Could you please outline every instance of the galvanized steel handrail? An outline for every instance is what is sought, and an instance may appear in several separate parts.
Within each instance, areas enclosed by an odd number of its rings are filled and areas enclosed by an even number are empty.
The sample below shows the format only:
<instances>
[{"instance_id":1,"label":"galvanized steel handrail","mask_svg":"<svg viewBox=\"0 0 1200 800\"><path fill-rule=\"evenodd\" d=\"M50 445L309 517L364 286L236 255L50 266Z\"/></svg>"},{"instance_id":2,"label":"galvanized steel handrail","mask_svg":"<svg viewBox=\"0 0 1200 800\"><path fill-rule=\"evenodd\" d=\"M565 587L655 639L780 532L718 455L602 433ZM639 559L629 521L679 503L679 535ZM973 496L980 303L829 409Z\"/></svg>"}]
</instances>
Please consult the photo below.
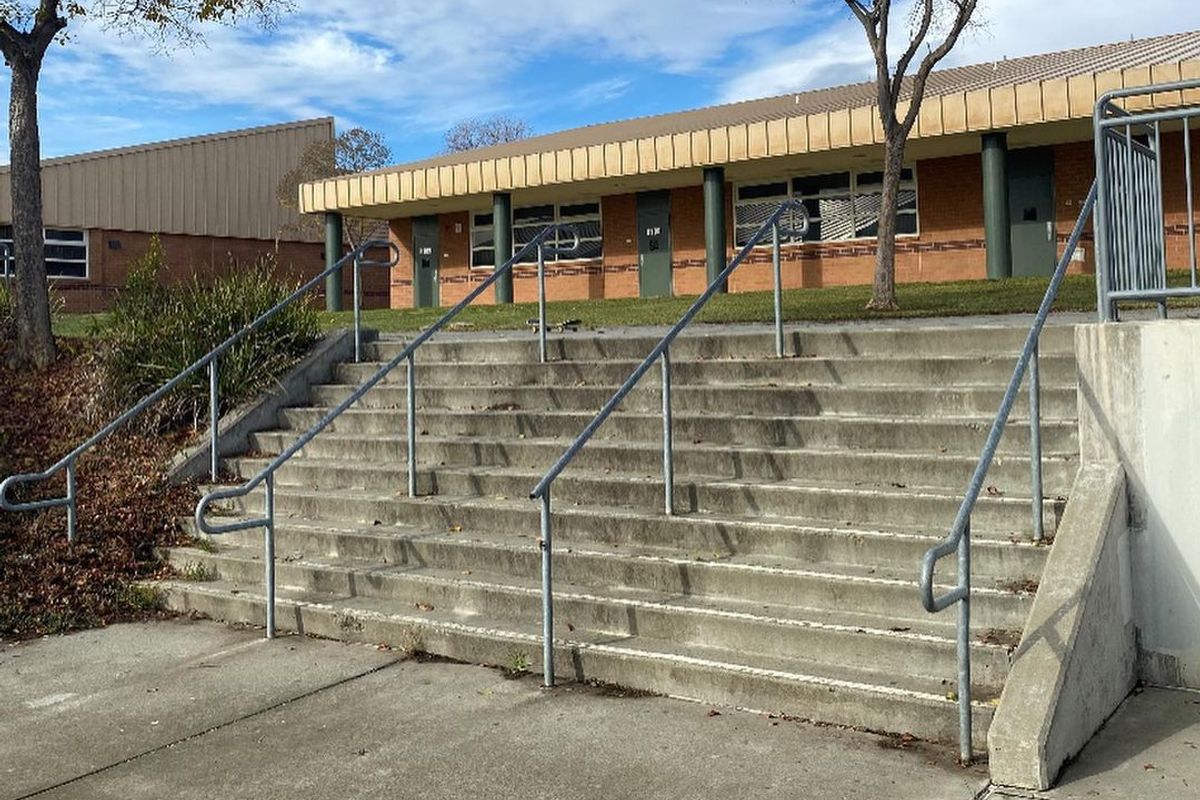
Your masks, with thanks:
<instances>
[{"instance_id":1,"label":"galvanized steel handrail","mask_svg":"<svg viewBox=\"0 0 1200 800\"><path fill-rule=\"evenodd\" d=\"M0 509L12 512L38 510L65 506L67 510L67 533L69 541L75 541L77 521L76 465L81 456L126 423L143 412L205 366L209 367L210 419L210 468L212 479L216 480L219 451L218 410L218 359L248 334L256 330L321 282L328 275L353 261L355 268L355 332L356 350L361 336L358 309L358 273L361 266L382 267L394 266L399 257L399 249L391 242L367 241L302 285L284 299L186 368L170 380L121 414L44 471L12 475L0 483ZM8 499L8 491L15 485L46 480L62 470L66 471L67 492L65 496L36 501L13 502ZM387 248L390 256L386 262L363 260L363 254L375 248Z\"/></svg>"},{"instance_id":2,"label":"galvanized steel handrail","mask_svg":"<svg viewBox=\"0 0 1200 800\"><path fill-rule=\"evenodd\" d=\"M558 223L542 229L508 261L495 269L491 275L410 342L394 357L386 363L257 473L238 486L212 490L198 501L194 516L197 528L206 534L217 535L260 527L264 529L265 584L267 593L266 636L272 639L276 634L275 615L274 535L275 531L274 474L285 463L403 362L407 362L407 405L406 409L408 472L408 497L416 497L415 352L451 320L534 250L538 252L539 313L542 359L545 360L545 328L544 270L546 254L570 255L578 250L580 240L576 229L571 223ZM265 482L264 512L262 517L220 524L210 524L205 517L213 502L244 497ZM574 243L567 247L547 246L546 237L564 229L574 235Z\"/></svg>"},{"instance_id":3,"label":"galvanized steel handrail","mask_svg":"<svg viewBox=\"0 0 1200 800\"><path fill-rule=\"evenodd\" d=\"M1158 304L1160 316L1166 317L1168 298L1200 296L1200 278L1198 274L1191 125L1200 118L1200 104L1193 102L1173 108L1163 108L1164 103L1151 103L1149 109L1126 110L1116 103L1124 99L1176 94L1181 102L1185 93L1200 90L1200 78L1169 83L1112 90L1102 95L1096 103L1093 116L1096 173L1098 191L1096 209L1096 246L1098 314L1101 321L1116 320L1118 301L1152 301ZM1164 123L1181 123L1183 166L1182 176L1187 215L1188 263L1190 280L1187 286L1167 286L1162 127ZM1146 136L1146 145L1133 137Z\"/></svg>"},{"instance_id":4,"label":"galvanized steel handrail","mask_svg":"<svg viewBox=\"0 0 1200 800\"><path fill-rule=\"evenodd\" d=\"M554 481L637 384L656 361L661 361L664 475L664 510L667 515L673 514L673 455L670 364L669 348L678 335L726 283L729 277L764 239L768 231L772 231L774 296L775 348L777 357L783 357L782 310L782 282L780 248L780 235L789 235L801 240L808 230L809 218L805 206L798 200L789 200L782 203L752 236L725 268L692 304L676 324L672 326L544 475L531 492L530 499L541 501L541 534L539 545L541 552L543 615L543 679L546 686L554 685L551 541L551 488ZM781 221L787 213L795 214L798 226L784 229Z\"/></svg>"},{"instance_id":5,"label":"galvanized steel handrail","mask_svg":"<svg viewBox=\"0 0 1200 800\"><path fill-rule=\"evenodd\" d=\"M1017 362L948 536L925 553L922 561L919 588L923 606L929 613L937 613L956 603L961 604L957 633L958 697L960 716L960 756L965 764L972 759L971 727L970 618L970 531L971 517L1027 371L1029 375L1030 405L1033 539L1040 542L1043 537L1043 505L1041 471L1040 416L1039 339L1072 258L1095 207L1098 187L1093 183L1034 319ZM940 559L958 551L957 585L945 594L935 596L933 583L936 564Z\"/></svg>"}]
</instances>

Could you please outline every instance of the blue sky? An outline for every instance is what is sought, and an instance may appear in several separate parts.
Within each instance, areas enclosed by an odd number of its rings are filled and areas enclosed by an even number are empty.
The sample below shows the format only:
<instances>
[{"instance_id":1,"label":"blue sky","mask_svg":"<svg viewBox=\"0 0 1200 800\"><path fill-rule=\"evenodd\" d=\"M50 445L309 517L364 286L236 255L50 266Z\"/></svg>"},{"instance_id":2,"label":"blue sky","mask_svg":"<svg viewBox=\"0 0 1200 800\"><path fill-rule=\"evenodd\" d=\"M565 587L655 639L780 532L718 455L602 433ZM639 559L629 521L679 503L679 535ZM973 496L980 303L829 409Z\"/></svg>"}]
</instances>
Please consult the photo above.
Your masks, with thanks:
<instances>
[{"instance_id":1,"label":"blue sky","mask_svg":"<svg viewBox=\"0 0 1200 800\"><path fill-rule=\"evenodd\" d=\"M296 10L270 33L251 28L207 30L205 46L159 54L143 40L120 37L92 23L73 24L70 41L48 52L40 94L43 156L52 156L324 115L335 116L339 130L358 125L384 132L398 163L438 153L445 129L462 118L502 113L528 120L538 134L588 124L868 79L872 67L863 35L840 0L314 0L295 0ZM947 63L960 64L1200 28L1200 4L1192 0L1140 0L1133 15L1128 0L981 0L981 25L968 34Z\"/></svg>"}]
</instances>

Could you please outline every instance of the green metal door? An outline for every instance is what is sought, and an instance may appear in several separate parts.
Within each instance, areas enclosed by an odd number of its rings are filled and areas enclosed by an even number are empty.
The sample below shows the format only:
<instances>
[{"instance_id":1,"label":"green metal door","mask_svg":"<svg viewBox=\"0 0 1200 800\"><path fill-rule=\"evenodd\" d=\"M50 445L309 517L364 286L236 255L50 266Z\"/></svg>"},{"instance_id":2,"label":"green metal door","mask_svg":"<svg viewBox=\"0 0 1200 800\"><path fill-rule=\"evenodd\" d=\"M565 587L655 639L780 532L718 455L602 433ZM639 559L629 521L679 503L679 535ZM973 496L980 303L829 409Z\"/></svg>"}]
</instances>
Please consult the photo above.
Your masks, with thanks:
<instances>
[{"instance_id":1,"label":"green metal door","mask_svg":"<svg viewBox=\"0 0 1200 800\"><path fill-rule=\"evenodd\" d=\"M1054 170L1053 151L1049 148L1030 148L1008 151L1009 195L1013 276L1048 276L1053 273L1057 252L1054 218Z\"/></svg>"},{"instance_id":2,"label":"green metal door","mask_svg":"<svg viewBox=\"0 0 1200 800\"><path fill-rule=\"evenodd\" d=\"M413 247L414 269L413 283L415 307L437 307L439 303L438 267L439 263L438 220L436 216L413 218Z\"/></svg>"},{"instance_id":3,"label":"green metal door","mask_svg":"<svg viewBox=\"0 0 1200 800\"><path fill-rule=\"evenodd\" d=\"M641 297L671 296L672 292L671 270L672 266L672 254L670 230L670 196L668 191L640 192L637 197L638 250L639 254L639 288Z\"/></svg>"}]
</instances>

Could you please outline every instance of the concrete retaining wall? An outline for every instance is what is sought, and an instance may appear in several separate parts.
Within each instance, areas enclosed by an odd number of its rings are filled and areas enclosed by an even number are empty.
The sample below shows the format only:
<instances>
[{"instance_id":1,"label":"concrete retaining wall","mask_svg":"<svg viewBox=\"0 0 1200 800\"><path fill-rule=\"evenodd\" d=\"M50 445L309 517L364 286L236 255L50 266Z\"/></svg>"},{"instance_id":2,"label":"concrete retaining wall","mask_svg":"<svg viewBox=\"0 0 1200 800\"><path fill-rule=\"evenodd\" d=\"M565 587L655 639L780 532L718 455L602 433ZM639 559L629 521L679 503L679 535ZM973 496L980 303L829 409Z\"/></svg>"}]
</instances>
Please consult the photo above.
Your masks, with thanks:
<instances>
[{"instance_id":1,"label":"concrete retaining wall","mask_svg":"<svg viewBox=\"0 0 1200 800\"><path fill-rule=\"evenodd\" d=\"M1122 463L1128 478L1134 616L1138 643L1140 676L1149 683L1200 689L1200 500L1196 466L1200 454L1200 320L1171 320L1080 326L1076 332L1080 375L1080 441L1084 463L1103 461Z\"/></svg>"},{"instance_id":2,"label":"concrete retaining wall","mask_svg":"<svg viewBox=\"0 0 1200 800\"><path fill-rule=\"evenodd\" d=\"M1045 569L1037 596L988 736L990 772L994 783L1032 789L1047 789L1065 762L1078 752L1125 697L1135 682L1136 660L1129 572L1126 485L1123 468L1112 462L1090 464L1080 470Z\"/></svg>"}]
</instances>

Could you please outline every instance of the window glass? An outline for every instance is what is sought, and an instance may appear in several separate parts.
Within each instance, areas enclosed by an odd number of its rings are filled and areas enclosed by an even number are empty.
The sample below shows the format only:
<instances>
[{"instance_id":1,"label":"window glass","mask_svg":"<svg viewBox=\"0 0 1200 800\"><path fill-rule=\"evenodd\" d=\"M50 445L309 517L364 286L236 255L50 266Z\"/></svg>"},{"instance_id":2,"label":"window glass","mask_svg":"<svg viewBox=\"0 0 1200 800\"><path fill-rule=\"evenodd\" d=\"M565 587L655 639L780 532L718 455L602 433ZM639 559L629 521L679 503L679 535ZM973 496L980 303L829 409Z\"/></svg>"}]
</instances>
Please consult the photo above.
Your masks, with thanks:
<instances>
[{"instance_id":1,"label":"window glass","mask_svg":"<svg viewBox=\"0 0 1200 800\"><path fill-rule=\"evenodd\" d=\"M46 266L47 276L51 278L88 278L88 251L86 239L86 231L77 229L44 229L44 243L43 252ZM12 275L14 268L13 257L12 229L11 225L0 226L0 275Z\"/></svg>"},{"instance_id":2,"label":"window glass","mask_svg":"<svg viewBox=\"0 0 1200 800\"><path fill-rule=\"evenodd\" d=\"M513 253L518 252L523 246L532 242L547 225L564 222L573 226L579 237L578 249L564 253L546 252L546 262L599 258L603 253L600 202L593 201L558 205L548 204L515 208L513 212ZM491 213L472 214L471 246L471 266L476 267L494 267L496 263L493 218ZM569 230L561 230L545 241L548 248L564 249L574 245L575 237ZM521 264L532 264L537 262L537 252L535 247L521 259Z\"/></svg>"}]
</instances>

